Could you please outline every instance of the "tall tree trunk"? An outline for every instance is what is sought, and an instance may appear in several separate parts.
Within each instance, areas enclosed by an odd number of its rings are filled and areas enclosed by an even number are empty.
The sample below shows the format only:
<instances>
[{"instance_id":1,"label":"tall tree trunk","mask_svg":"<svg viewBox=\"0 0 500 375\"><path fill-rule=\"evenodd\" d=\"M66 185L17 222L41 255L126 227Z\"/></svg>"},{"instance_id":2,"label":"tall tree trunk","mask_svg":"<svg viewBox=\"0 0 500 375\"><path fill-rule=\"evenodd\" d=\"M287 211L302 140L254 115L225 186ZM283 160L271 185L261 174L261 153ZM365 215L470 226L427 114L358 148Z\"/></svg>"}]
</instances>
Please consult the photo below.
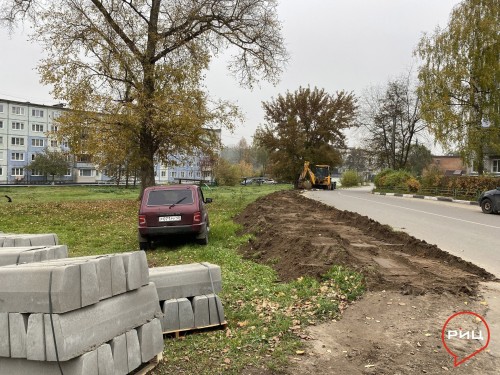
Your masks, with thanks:
<instances>
[{"instance_id":1,"label":"tall tree trunk","mask_svg":"<svg viewBox=\"0 0 500 375\"><path fill-rule=\"evenodd\" d=\"M141 156L140 165L140 173L141 187L140 198L142 198L145 188L156 185L155 184L154 166L155 144L153 136L144 124L141 132L140 147Z\"/></svg>"}]
</instances>

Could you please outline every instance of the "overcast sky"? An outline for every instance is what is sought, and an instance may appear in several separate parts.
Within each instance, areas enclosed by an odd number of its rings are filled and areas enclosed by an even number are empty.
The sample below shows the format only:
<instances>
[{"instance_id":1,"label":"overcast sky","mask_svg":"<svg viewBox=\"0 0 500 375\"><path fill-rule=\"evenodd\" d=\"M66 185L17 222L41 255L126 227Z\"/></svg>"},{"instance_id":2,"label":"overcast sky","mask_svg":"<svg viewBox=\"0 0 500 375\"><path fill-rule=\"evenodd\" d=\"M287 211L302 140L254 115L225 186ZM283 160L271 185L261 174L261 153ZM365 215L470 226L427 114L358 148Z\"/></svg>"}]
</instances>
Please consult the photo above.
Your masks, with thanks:
<instances>
[{"instance_id":1,"label":"overcast sky","mask_svg":"<svg viewBox=\"0 0 500 375\"><path fill-rule=\"evenodd\" d=\"M223 131L223 141L225 145L236 144L243 136L250 143L257 126L263 122L263 112L261 103L288 91L295 91L301 85L322 88L331 93L342 90L352 91L359 96L368 86L383 85L389 79L405 73L415 62L412 52L424 32L432 32L437 25L445 27L452 9L460 1L456 0L281 0L278 10L286 43L291 59L276 88L265 82L252 90L239 87L235 79L228 74L222 57L214 61L205 82L212 97L235 101L240 107L246 118L244 124L238 127L233 135ZM26 34L19 32L10 39L5 29L0 29L0 50L2 54L0 61L0 98L52 105L57 102L50 96L50 88L40 85L35 67L42 54L41 48L26 41ZM348 142L351 146L357 144L356 133L352 133Z\"/></svg>"}]
</instances>

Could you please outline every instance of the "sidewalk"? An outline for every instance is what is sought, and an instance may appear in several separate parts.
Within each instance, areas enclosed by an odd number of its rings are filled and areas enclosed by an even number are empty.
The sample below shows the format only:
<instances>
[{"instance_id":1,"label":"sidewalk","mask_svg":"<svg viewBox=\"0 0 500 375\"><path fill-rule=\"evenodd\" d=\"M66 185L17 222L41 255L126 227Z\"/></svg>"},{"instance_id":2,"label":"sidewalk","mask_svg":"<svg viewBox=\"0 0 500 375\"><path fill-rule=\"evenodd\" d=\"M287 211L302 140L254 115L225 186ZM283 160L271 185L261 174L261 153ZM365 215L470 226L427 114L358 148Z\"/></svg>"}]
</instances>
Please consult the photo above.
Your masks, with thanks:
<instances>
[{"instance_id":1,"label":"sidewalk","mask_svg":"<svg viewBox=\"0 0 500 375\"><path fill-rule=\"evenodd\" d=\"M390 193L378 192L372 192L373 194L378 195L396 196L399 197L412 198L432 200L449 202L470 205L474 205L479 206L478 202L473 201L461 200L454 199L450 197L437 196L428 196L413 194Z\"/></svg>"}]
</instances>

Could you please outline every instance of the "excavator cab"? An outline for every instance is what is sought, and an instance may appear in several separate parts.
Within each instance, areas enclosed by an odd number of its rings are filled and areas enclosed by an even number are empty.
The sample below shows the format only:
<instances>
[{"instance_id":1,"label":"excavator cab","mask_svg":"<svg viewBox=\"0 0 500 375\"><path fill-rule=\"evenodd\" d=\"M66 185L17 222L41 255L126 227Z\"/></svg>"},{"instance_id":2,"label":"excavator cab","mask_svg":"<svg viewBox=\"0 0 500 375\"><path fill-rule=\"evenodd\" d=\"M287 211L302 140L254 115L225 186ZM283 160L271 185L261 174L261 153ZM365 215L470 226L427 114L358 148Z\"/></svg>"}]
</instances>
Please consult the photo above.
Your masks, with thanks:
<instances>
[{"instance_id":1,"label":"excavator cab","mask_svg":"<svg viewBox=\"0 0 500 375\"><path fill-rule=\"evenodd\" d=\"M334 190L334 185L332 183L330 175L330 165L316 165L313 167L314 171L309 168L310 162L306 161L304 164L304 167L299 177L298 184L298 188L305 189L318 188L328 190ZM305 179L307 175L309 175L309 179Z\"/></svg>"}]
</instances>

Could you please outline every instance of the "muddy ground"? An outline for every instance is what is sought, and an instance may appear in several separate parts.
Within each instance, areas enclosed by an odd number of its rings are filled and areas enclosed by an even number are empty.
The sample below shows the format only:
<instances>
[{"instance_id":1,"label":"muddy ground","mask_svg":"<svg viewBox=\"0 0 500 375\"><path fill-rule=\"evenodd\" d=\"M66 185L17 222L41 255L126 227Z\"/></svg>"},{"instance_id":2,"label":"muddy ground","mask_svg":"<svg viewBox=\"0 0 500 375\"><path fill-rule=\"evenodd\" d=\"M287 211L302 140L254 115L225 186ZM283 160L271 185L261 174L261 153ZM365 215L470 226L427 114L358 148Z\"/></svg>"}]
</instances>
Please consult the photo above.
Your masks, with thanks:
<instances>
[{"instance_id":1,"label":"muddy ground","mask_svg":"<svg viewBox=\"0 0 500 375\"><path fill-rule=\"evenodd\" d=\"M306 371L313 374L408 374L413 373L444 374L452 372L458 374L498 374L500 370L500 355L488 349L455 368L452 359L443 347L441 340L441 331L448 317L459 311L469 310L486 316L489 311L478 283L494 279L493 275L474 265L404 233L394 231L389 227L357 214L339 210L301 196L298 191L283 191L261 198L252 204L235 219L246 231L256 236L241 250L246 257L269 265L276 269L281 280L285 281L306 275L321 276L334 264L341 264L361 272L365 277L367 293L348 308L340 320L310 327L307 332L307 349L305 354L291 359L293 364L286 372L290 374L302 374ZM456 347L458 351L471 349Z\"/></svg>"}]
</instances>

